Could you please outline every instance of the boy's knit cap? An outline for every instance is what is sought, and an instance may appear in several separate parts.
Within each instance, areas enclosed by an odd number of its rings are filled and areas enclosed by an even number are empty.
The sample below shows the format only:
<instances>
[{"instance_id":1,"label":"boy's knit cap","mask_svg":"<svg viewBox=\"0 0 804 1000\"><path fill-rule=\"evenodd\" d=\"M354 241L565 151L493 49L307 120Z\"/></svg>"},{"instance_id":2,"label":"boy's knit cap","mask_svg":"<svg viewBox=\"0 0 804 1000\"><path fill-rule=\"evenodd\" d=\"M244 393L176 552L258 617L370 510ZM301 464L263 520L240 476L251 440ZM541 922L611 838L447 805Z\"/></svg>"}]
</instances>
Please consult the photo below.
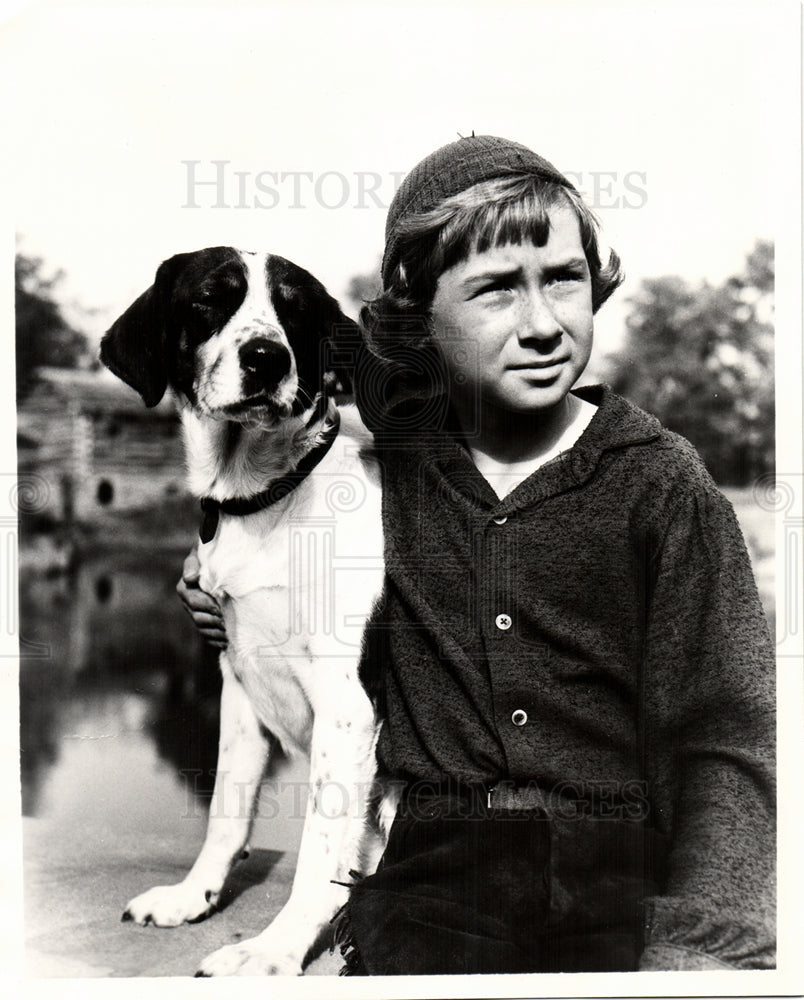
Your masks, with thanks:
<instances>
[{"instance_id":1,"label":"boy's knit cap","mask_svg":"<svg viewBox=\"0 0 804 1000\"><path fill-rule=\"evenodd\" d=\"M385 230L386 244L382 267L383 282L386 287L396 261L397 247L397 232L400 222L409 216L430 210L446 199L478 183L511 174L532 174L573 189L574 185L545 159L517 142L489 135L476 136L472 135L445 145L426 157L409 172L397 191L389 209Z\"/></svg>"}]
</instances>

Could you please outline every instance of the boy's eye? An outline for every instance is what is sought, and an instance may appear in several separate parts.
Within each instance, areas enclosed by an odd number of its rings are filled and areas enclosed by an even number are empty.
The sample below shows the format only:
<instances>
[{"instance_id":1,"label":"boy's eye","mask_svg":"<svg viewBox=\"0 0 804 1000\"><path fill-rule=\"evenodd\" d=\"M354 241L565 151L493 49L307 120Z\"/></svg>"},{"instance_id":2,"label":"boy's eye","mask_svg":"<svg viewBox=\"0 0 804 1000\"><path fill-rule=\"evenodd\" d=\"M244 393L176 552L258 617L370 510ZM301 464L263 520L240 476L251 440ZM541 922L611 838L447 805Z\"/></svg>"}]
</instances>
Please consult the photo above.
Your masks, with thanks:
<instances>
[{"instance_id":1,"label":"boy's eye","mask_svg":"<svg viewBox=\"0 0 804 1000\"><path fill-rule=\"evenodd\" d=\"M511 289L511 282L506 280L500 280L491 282L478 288L473 297L500 291L507 291Z\"/></svg>"},{"instance_id":2,"label":"boy's eye","mask_svg":"<svg viewBox=\"0 0 804 1000\"><path fill-rule=\"evenodd\" d=\"M553 284L565 282L573 282L586 280L586 271L579 268L567 268L555 272L548 277L548 284Z\"/></svg>"}]
</instances>

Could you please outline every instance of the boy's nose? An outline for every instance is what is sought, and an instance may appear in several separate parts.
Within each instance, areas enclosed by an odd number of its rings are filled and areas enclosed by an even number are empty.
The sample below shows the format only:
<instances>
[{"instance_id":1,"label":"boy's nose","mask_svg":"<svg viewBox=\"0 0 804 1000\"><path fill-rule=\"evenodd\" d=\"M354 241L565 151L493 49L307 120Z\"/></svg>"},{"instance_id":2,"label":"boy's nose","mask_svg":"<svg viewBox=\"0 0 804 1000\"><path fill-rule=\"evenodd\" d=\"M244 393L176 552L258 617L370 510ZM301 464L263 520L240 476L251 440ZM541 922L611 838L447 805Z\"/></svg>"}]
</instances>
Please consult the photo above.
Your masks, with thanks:
<instances>
[{"instance_id":1,"label":"boy's nose","mask_svg":"<svg viewBox=\"0 0 804 1000\"><path fill-rule=\"evenodd\" d=\"M521 340L535 339L541 341L552 341L561 336L563 330L548 302L543 294L539 291L534 290L527 298L519 327Z\"/></svg>"}]
</instances>

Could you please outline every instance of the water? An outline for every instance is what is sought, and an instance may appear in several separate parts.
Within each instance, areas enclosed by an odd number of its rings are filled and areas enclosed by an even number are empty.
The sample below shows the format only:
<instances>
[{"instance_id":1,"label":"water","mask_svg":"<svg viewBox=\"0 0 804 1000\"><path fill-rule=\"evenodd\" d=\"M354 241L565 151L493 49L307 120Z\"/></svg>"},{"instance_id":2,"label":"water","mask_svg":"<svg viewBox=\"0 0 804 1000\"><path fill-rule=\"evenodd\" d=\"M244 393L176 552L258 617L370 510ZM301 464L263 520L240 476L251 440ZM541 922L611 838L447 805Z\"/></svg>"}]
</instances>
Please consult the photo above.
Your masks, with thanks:
<instances>
[{"instance_id":1,"label":"water","mask_svg":"<svg viewBox=\"0 0 804 1000\"><path fill-rule=\"evenodd\" d=\"M202 842L217 755L219 679L216 653L200 639L174 591L186 547L161 551L148 543L139 551L105 551L86 558L71 573L22 572L20 584L21 656L20 679L23 816L33 819L47 842L73 840L80 848L88 825L117 837L135 831ZM284 852L298 849L307 792L307 763L278 761L265 785L251 844ZM757 507L754 499L732 492L730 496L743 526L769 620L774 621L773 514Z\"/></svg>"},{"instance_id":2,"label":"water","mask_svg":"<svg viewBox=\"0 0 804 1000\"><path fill-rule=\"evenodd\" d=\"M37 830L81 843L82 831L104 829L111 838L139 830L167 837L202 838L212 789L217 751L219 679L216 654L197 635L174 590L182 559L181 552L101 553L83 561L69 574L22 573L20 584L22 655L20 674L22 803L24 816L36 820ZM265 784L252 844L283 851L297 849L306 798L306 763L278 761Z\"/></svg>"}]
</instances>

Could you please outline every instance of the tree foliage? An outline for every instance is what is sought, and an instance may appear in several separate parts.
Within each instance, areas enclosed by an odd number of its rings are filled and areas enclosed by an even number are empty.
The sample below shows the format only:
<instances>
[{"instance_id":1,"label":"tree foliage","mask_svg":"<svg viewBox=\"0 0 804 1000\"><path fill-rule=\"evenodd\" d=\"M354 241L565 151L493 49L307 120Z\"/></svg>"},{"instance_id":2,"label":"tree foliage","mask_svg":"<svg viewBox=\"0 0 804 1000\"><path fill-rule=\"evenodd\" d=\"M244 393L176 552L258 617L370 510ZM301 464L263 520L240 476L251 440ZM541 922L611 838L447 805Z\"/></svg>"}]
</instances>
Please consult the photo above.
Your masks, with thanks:
<instances>
[{"instance_id":1,"label":"tree foliage","mask_svg":"<svg viewBox=\"0 0 804 1000\"><path fill-rule=\"evenodd\" d=\"M21 399L30 388L34 371L38 366L76 367L88 361L90 355L87 339L66 320L55 297L55 290L62 277L60 272L48 279L42 274L43 263L41 259L17 253L15 260L16 373L18 394Z\"/></svg>"},{"instance_id":2,"label":"tree foliage","mask_svg":"<svg viewBox=\"0 0 804 1000\"><path fill-rule=\"evenodd\" d=\"M380 261L378 260L376 267L369 273L355 275L351 279L346 291L346 297L355 313L359 314L364 302L374 299L380 294L382 287L382 280L380 270Z\"/></svg>"},{"instance_id":3,"label":"tree foliage","mask_svg":"<svg viewBox=\"0 0 804 1000\"><path fill-rule=\"evenodd\" d=\"M774 251L771 243L759 240L750 254L741 273L716 286L704 282L696 286L674 276L646 279L631 300L624 348L611 358L613 388L656 415L666 427L683 435L695 445L715 479L722 484L744 485L774 468L774 376L773 327Z\"/></svg>"}]
</instances>

